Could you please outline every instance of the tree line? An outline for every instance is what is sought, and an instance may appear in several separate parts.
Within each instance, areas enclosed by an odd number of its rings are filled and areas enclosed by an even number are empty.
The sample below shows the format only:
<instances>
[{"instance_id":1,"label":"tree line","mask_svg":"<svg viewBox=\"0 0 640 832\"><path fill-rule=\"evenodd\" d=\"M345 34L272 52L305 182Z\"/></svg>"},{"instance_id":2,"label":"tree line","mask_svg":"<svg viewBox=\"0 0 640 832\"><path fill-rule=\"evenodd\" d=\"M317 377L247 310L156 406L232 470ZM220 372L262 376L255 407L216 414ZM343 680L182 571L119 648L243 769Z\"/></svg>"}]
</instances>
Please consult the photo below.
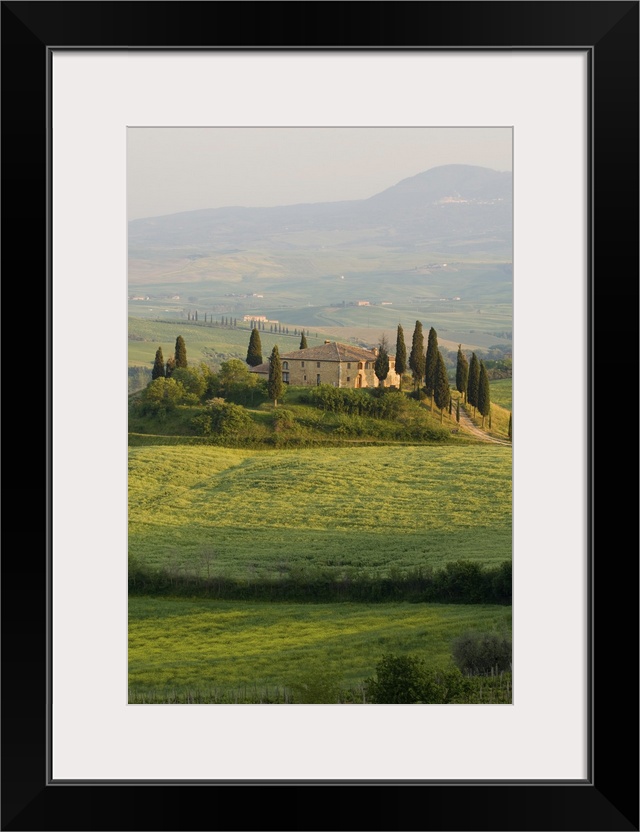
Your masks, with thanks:
<instances>
[{"instance_id":1,"label":"tree line","mask_svg":"<svg viewBox=\"0 0 640 832\"><path fill-rule=\"evenodd\" d=\"M446 408L452 414L452 402L449 378L443 354L439 348L437 332L432 326L429 331L426 350L425 351L423 327L421 321L416 321L412 338L411 348L408 358L403 328L399 323L397 329L395 370L401 378L410 369L415 393L421 388L430 398L431 410L435 404L440 411L441 420ZM482 415L482 427L484 427L485 417L490 415L490 392L489 377L484 362L473 352L469 362L459 343L458 348L455 379L456 389L461 395L464 402L470 405ZM383 335L379 343L375 372L382 383L388 374L388 355L386 339ZM456 409L456 417L459 422L459 403Z\"/></svg>"},{"instance_id":2,"label":"tree line","mask_svg":"<svg viewBox=\"0 0 640 832\"><path fill-rule=\"evenodd\" d=\"M439 348L437 331L431 326L425 351L422 322L416 321L412 339L411 349L408 359L402 324L397 327L395 370L401 380L407 369L411 370L415 393L421 388L431 400L431 410L435 406L439 409L441 424L445 408L452 414L452 400L449 379L443 355ZM477 410L482 416L482 428L491 411L489 376L483 360L479 360L474 351L469 361L459 343L458 347L455 380L455 385L463 401L472 407L474 418ZM174 353L165 363L161 346L157 348L152 373L152 382L160 378L170 379L176 370L188 368L185 342L182 336L177 336ZM276 408L284 388L281 359L278 346L274 345L268 360L269 366L267 385L268 395ZM390 371L389 346L384 334L379 341L374 371L382 387ZM256 325L251 331L246 357L246 363L252 368L264 363L260 332ZM305 332L301 330L300 350L309 348ZM459 400L456 405L456 420L460 422ZM512 435L512 421L510 416L508 432L510 439Z\"/></svg>"}]
</instances>

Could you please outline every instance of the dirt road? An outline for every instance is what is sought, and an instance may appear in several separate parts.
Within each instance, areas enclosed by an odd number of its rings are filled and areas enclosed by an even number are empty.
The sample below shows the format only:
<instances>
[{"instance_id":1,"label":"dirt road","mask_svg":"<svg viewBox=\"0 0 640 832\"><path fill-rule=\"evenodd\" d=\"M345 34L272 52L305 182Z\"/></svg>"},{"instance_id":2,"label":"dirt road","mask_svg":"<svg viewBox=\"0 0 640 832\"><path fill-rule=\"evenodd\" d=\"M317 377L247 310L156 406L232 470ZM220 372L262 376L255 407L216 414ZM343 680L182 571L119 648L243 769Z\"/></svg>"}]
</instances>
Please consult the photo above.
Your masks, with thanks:
<instances>
[{"instance_id":1,"label":"dirt road","mask_svg":"<svg viewBox=\"0 0 640 832\"><path fill-rule=\"evenodd\" d=\"M475 425L462 407L460 409L460 425L462 426L476 437L482 440L490 443L508 446L512 444L510 441L501 439L491 436Z\"/></svg>"}]
</instances>

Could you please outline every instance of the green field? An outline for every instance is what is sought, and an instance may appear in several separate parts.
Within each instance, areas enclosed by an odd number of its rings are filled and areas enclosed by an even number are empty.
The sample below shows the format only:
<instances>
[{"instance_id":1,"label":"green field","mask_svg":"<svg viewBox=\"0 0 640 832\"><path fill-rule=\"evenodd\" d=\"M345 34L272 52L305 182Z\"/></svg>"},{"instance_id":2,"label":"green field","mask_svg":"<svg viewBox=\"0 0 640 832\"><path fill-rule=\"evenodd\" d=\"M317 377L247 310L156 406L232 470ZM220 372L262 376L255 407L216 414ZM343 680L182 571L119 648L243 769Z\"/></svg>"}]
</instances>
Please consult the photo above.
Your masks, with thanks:
<instances>
[{"instance_id":1,"label":"green field","mask_svg":"<svg viewBox=\"0 0 640 832\"><path fill-rule=\"evenodd\" d=\"M403 325L406 343L409 349L416 319L421 320L426 328L433 326L437 329L440 345L455 351L460 342L465 349L484 350L493 345L501 345L507 349L511 347L511 339L498 333L511 331L511 304L495 304L485 307L466 303L453 304L425 301L407 304L397 300L392 306L348 307L307 306L250 310L256 314L266 314L269 318L279 320L290 329L290 335L274 334L268 331L260 332L265 359L276 342L281 352L298 349L300 337L292 335L294 328L310 329L309 347L323 343L327 339L375 346L384 332L394 348L398 322ZM146 317L141 309L132 308L129 320L129 365L152 366L156 348L161 345L166 358L172 354L176 337L181 334L186 338L189 362L204 360L215 363L235 357L245 359L250 332L249 325L239 321L237 328L204 325L202 310L199 323L187 321L183 312L172 315L156 309L148 309Z\"/></svg>"},{"instance_id":2,"label":"green field","mask_svg":"<svg viewBox=\"0 0 640 832\"><path fill-rule=\"evenodd\" d=\"M165 361L173 354L177 336L182 335L186 343L188 360L191 365L203 361L217 368L221 362L235 357L245 361L250 335L249 324L239 324L237 328L212 326L184 321L170 322L129 318L128 327L129 340L128 345L128 360L130 366L140 365L152 368L157 348L161 346ZM274 344L278 344L281 353L298 350L301 336L274 334L267 332L260 332L264 360L266 361ZM316 338L314 330L307 339L309 347L324 343L323 337Z\"/></svg>"},{"instance_id":3,"label":"green field","mask_svg":"<svg viewBox=\"0 0 640 832\"><path fill-rule=\"evenodd\" d=\"M490 382L490 392L491 402L496 404L508 410L512 410L512 378L507 378L505 379L499 379Z\"/></svg>"},{"instance_id":4,"label":"green field","mask_svg":"<svg viewBox=\"0 0 640 832\"><path fill-rule=\"evenodd\" d=\"M343 686L353 686L374 673L376 663L384 653L412 653L421 655L434 670L452 666L451 640L468 629L511 631L511 607L477 605L469 606L396 603L372 606L352 603L333 604L247 603L206 600L131 598L129 602L129 686L137 690L231 688L288 685L319 672L337 678Z\"/></svg>"},{"instance_id":5,"label":"green field","mask_svg":"<svg viewBox=\"0 0 640 832\"><path fill-rule=\"evenodd\" d=\"M363 571L384 576L392 569L407 570L424 564L437 568L459 558L494 565L511 558L511 448L490 445L361 447L245 451L220 447L155 445L129 448L129 554L145 567L187 570L191 575L218 574L231 577L276 577L295 569L326 567L341 572Z\"/></svg>"}]
</instances>

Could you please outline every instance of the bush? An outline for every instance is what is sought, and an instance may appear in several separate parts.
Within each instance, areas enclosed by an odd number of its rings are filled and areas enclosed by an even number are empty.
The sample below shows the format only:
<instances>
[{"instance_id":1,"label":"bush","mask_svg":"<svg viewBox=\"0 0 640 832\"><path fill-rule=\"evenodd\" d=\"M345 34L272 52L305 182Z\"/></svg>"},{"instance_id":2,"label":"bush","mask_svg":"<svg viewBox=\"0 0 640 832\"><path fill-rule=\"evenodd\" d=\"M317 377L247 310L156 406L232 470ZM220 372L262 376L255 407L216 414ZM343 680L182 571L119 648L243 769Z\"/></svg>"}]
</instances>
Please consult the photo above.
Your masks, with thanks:
<instances>
[{"instance_id":1,"label":"bush","mask_svg":"<svg viewBox=\"0 0 640 832\"><path fill-rule=\"evenodd\" d=\"M272 422L275 431L291 430L295 425L296 421L294 413L290 410L280 408L273 411L272 418Z\"/></svg>"},{"instance_id":2,"label":"bush","mask_svg":"<svg viewBox=\"0 0 640 832\"><path fill-rule=\"evenodd\" d=\"M456 638L452 644L452 654L456 665L462 673L470 675L481 675L486 676L511 669L512 659L512 643L510 637L494 632L485 632L469 631Z\"/></svg>"},{"instance_id":3,"label":"bush","mask_svg":"<svg viewBox=\"0 0 640 832\"><path fill-rule=\"evenodd\" d=\"M185 399L185 403L191 403L195 404L201 401L206 394L211 376L210 368L206 364L202 363L196 367L177 368L172 373L171 378L182 385L188 395Z\"/></svg>"},{"instance_id":4,"label":"bush","mask_svg":"<svg viewBox=\"0 0 640 832\"><path fill-rule=\"evenodd\" d=\"M140 395L140 410L145 415L162 415L176 408L184 399L186 392L182 384L172 378L159 377L151 382Z\"/></svg>"},{"instance_id":5,"label":"bush","mask_svg":"<svg viewBox=\"0 0 640 832\"><path fill-rule=\"evenodd\" d=\"M253 422L251 418L241 406L228 402L218 398L215 398L209 401L211 422L210 431L213 434L217 434L224 438L235 438L241 433L250 431L253 426Z\"/></svg>"},{"instance_id":6,"label":"bush","mask_svg":"<svg viewBox=\"0 0 640 832\"><path fill-rule=\"evenodd\" d=\"M383 656L376 666L376 679L370 678L365 681L367 688L369 701L374 704L447 704L464 699L468 685L459 670L435 671L426 670L424 659L416 656L387 654Z\"/></svg>"}]
</instances>

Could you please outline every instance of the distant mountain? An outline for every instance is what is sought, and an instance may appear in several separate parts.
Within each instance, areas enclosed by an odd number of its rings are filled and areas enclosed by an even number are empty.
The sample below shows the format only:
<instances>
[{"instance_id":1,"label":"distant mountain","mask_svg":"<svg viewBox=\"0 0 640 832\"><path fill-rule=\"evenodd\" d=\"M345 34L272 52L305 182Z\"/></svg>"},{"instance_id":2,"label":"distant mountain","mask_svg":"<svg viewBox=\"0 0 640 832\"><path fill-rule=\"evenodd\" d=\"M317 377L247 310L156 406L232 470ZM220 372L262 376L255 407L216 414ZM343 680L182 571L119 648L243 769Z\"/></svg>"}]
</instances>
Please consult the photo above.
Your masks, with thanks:
<instances>
[{"instance_id":1,"label":"distant mountain","mask_svg":"<svg viewBox=\"0 0 640 832\"><path fill-rule=\"evenodd\" d=\"M264 208L231 207L201 210L135 220L129 222L129 254L132 259L166 256L171 252L195 256L213 256L217 253L246 249L306 251L319 247L360 248L364 245L401 250L428 250L465 252L468 247L510 259L512 244L512 174L475 166L445 164L406 179L368 199L325 203L314 203Z\"/></svg>"},{"instance_id":2,"label":"distant mountain","mask_svg":"<svg viewBox=\"0 0 640 832\"><path fill-rule=\"evenodd\" d=\"M453 199L479 202L511 200L512 188L512 174L508 172L499 172L483 167L464 165L446 165L431 169L403 180L397 184L370 198L369 203L396 205L400 207L418 207Z\"/></svg>"}]
</instances>

